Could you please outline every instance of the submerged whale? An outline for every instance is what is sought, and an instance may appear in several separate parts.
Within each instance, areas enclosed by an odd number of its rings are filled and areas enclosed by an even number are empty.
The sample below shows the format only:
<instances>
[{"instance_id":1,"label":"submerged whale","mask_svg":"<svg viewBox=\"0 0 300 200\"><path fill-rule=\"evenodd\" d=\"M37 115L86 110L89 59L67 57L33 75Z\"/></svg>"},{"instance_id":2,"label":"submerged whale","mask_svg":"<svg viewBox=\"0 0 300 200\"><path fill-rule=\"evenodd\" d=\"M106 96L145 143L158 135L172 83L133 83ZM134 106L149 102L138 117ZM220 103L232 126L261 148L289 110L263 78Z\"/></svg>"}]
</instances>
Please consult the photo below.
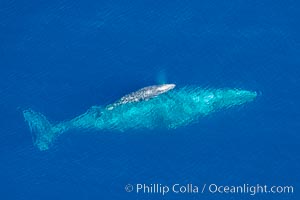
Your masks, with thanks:
<instances>
[{"instance_id":1,"label":"submerged whale","mask_svg":"<svg viewBox=\"0 0 300 200\"><path fill-rule=\"evenodd\" d=\"M41 150L47 150L58 136L68 131L76 129L112 130L125 131L131 129L153 129L158 128L175 129L179 127L184 126L196 121L200 118L220 110L240 105L254 100L258 96L256 92L239 89L210 89L191 86L174 89L175 85L171 84L147 87L132 93L123 97L117 102L105 107L99 106L93 106L83 114L68 121L64 121L56 124L51 124L44 115L29 109L23 110L23 115L28 124L32 134L34 145Z\"/></svg>"}]
</instances>

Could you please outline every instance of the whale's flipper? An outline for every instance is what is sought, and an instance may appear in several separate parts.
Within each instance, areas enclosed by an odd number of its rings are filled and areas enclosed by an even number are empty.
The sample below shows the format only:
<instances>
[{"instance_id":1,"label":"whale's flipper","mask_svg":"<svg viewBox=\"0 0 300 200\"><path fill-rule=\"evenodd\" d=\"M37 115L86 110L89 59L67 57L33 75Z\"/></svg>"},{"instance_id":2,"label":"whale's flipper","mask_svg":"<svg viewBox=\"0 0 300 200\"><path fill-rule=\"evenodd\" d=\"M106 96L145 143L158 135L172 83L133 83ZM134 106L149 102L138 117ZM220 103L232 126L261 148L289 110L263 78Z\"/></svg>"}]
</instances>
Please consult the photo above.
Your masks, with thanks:
<instances>
[{"instance_id":1,"label":"whale's flipper","mask_svg":"<svg viewBox=\"0 0 300 200\"><path fill-rule=\"evenodd\" d=\"M56 137L58 135L56 131L54 131L53 127L50 123L46 118L45 116L40 113L34 111L30 109L28 109L23 111L23 116L24 114L25 121L27 121L30 129L32 133L33 143L41 150L47 150L52 143L53 141Z\"/></svg>"}]
</instances>

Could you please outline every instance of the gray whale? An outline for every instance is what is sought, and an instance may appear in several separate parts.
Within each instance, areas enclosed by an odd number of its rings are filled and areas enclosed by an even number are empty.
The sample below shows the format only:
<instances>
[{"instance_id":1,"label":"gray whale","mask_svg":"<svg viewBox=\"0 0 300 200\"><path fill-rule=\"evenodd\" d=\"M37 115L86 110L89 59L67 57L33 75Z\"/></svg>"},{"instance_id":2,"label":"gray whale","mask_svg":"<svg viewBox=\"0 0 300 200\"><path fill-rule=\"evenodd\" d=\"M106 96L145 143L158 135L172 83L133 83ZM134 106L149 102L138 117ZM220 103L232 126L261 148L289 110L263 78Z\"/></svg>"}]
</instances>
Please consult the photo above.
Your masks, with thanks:
<instances>
[{"instance_id":1,"label":"gray whale","mask_svg":"<svg viewBox=\"0 0 300 200\"><path fill-rule=\"evenodd\" d=\"M254 100L258 96L256 92L239 89L232 89L228 88L218 89L210 89L191 86L174 89L144 101L133 101L122 103L112 104L114 109L110 109L110 106L93 106L81 115L69 120L54 124L51 124L45 116L38 112L36 112L31 109L27 109L23 111L23 115L32 133L34 145L41 150L47 150L52 144L55 139L61 134L75 129L112 130L124 131L132 129L153 129L158 128L173 129L190 124L214 112L245 104Z\"/></svg>"}]
</instances>

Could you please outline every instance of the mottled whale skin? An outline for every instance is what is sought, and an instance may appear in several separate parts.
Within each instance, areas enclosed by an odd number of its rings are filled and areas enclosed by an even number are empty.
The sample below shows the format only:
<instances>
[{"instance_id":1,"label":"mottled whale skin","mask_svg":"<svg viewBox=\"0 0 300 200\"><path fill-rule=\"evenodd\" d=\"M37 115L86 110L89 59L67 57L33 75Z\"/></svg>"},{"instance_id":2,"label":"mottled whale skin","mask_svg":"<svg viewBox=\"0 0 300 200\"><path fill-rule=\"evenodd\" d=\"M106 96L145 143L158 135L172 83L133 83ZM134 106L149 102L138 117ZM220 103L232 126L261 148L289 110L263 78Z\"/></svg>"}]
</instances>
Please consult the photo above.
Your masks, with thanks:
<instances>
[{"instance_id":1,"label":"mottled whale skin","mask_svg":"<svg viewBox=\"0 0 300 200\"><path fill-rule=\"evenodd\" d=\"M94 130L98 131L103 130L113 130L124 131L132 129L153 129L157 128L174 129L185 126L217 111L241 105L254 100L258 96L256 92L239 89L232 89L228 88L218 89L213 89L190 86L173 89L176 85L168 84L168 87L163 87L160 92L154 92L154 94L148 94L144 96L145 91L155 91L152 89L160 87L154 86L147 87L125 96L115 103L105 107L99 106L93 106L85 113L68 121L64 121L56 124L51 124L44 115L29 109L23 111L24 118L27 122L32 133L34 145L41 150L47 150L58 136L65 132L77 129Z\"/></svg>"},{"instance_id":2,"label":"mottled whale skin","mask_svg":"<svg viewBox=\"0 0 300 200\"><path fill-rule=\"evenodd\" d=\"M112 104L107 106L107 110L111 110L117 106L128 103L136 102L151 99L149 98L153 98L159 95L167 92L170 90L174 89L176 85L174 84L164 84L160 85L156 85L145 87L136 91L126 95L116 102Z\"/></svg>"}]
</instances>

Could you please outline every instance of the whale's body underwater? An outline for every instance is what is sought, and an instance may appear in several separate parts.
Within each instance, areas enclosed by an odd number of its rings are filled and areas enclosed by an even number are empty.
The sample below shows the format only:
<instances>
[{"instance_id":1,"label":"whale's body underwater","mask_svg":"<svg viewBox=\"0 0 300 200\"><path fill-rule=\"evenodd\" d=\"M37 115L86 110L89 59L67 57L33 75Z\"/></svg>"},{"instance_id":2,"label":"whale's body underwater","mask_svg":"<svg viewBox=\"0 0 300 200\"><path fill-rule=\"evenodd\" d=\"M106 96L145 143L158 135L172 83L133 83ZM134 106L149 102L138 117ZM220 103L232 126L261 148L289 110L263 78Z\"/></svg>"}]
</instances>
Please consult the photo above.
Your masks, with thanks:
<instances>
[{"instance_id":1,"label":"whale's body underwater","mask_svg":"<svg viewBox=\"0 0 300 200\"><path fill-rule=\"evenodd\" d=\"M147 100L133 101L122 103L110 104L114 107L109 106L105 107L98 106L94 106L87 110L87 112L71 120L62 122L52 125L42 114L29 109L23 111L24 118L28 123L32 133L34 144L41 150L46 150L50 147L54 140L58 136L63 133L74 129L115 130L124 131L130 129L141 129L145 128L150 129L159 128L174 129L195 122L201 117L206 116L220 110L236 106L252 101L258 96L256 92L238 89L206 89L190 86L172 90L175 86L157 95L153 95L153 98L144 98Z\"/></svg>"}]
</instances>

